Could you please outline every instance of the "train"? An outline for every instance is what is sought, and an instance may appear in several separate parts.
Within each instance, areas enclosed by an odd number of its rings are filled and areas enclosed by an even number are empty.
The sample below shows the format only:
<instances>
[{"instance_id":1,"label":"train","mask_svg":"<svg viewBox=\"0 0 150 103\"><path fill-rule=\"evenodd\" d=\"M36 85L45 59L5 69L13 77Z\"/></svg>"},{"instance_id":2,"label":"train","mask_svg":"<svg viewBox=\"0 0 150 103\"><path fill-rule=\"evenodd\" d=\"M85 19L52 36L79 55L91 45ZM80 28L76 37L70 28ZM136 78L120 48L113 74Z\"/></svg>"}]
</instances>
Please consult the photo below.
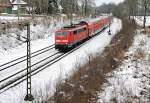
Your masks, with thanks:
<instances>
[{"instance_id":1,"label":"train","mask_svg":"<svg viewBox=\"0 0 150 103\"><path fill-rule=\"evenodd\" d=\"M85 40L86 40L92 37L98 33L106 28L110 23L112 19L112 16L102 16L104 17L100 17L92 19L88 19L82 20L78 23L70 25L71 26L66 26L60 29L55 32L55 49L59 50L60 51L64 51L69 49L77 45L78 44L79 44Z\"/></svg>"}]
</instances>

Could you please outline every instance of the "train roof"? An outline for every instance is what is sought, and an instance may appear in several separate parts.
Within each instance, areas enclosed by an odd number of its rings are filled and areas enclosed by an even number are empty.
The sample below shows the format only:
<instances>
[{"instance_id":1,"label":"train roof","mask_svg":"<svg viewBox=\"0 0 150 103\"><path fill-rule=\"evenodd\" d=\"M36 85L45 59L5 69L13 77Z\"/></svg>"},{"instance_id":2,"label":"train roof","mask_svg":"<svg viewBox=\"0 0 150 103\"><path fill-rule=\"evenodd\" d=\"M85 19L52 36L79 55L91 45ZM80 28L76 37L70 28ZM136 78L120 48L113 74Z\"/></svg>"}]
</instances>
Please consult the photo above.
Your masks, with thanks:
<instances>
[{"instance_id":1,"label":"train roof","mask_svg":"<svg viewBox=\"0 0 150 103\"><path fill-rule=\"evenodd\" d=\"M73 25L65 26L59 30L57 30L58 32L61 31L72 31L82 28L86 27L86 25L80 24L77 24Z\"/></svg>"},{"instance_id":2,"label":"train roof","mask_svg":"<svg viewBox=\"0 0 150 103\"><path fill-rule=\"evenodd\" d=\"M101 17L94 18L90 19L92 18L87 18L82 20L82 22L84 22L91 23L96 22L103 19L109 17L107 16L99 16Z\"/></svg>"},{"instance_id":3,"label":"train roof","mask_svg":"<svg viewBox=\"0 0 150 103\"><path fill-rule=\"evenodd\" d=\"M73 24L67 25L62 27L61 30L70 30L71 31L77 29L82 28L86 26L86 24L81 22L81 20L78 20L78 21L71 23ZM60 30L59 29L59 31L60 31Z\"/></svg>"},{"instance_id":4,"label":"train roof","mask_svg":"<svg viewBox=\"0 0 150 103\"><path fill-rule=\"evenodd\" d=\"M65 30L69 31L73 31L77 29L85 27L85 26L94 22L96 22L103 19L109 17L107 16L99 16L101 17L93 18L87 18L80 20L77 21L69 25L65 26L64 26L59 30L57 31L67 31Z\"/></svg>"}]
</instances>

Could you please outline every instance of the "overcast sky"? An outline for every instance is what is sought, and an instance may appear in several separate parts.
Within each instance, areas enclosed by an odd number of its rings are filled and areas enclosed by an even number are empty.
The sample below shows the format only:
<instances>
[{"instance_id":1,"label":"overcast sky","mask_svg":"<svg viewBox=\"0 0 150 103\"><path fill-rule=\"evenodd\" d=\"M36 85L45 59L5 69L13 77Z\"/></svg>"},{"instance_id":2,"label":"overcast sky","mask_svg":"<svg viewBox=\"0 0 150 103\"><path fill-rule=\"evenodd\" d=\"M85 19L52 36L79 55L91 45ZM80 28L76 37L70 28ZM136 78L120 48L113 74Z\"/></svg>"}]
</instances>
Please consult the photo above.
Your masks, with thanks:
<instances>
[{"instance_id":1,"label":"overcast sky","mask_svg":"<svg viewBox=\"0 0 150 103\"><path fill-rule=\"evenodd\" d=\"M104 3L109 3L113 2L113 3L117 4L125 0L95 0L97 6L99 6Z\"/></svg>"}]
</instances>

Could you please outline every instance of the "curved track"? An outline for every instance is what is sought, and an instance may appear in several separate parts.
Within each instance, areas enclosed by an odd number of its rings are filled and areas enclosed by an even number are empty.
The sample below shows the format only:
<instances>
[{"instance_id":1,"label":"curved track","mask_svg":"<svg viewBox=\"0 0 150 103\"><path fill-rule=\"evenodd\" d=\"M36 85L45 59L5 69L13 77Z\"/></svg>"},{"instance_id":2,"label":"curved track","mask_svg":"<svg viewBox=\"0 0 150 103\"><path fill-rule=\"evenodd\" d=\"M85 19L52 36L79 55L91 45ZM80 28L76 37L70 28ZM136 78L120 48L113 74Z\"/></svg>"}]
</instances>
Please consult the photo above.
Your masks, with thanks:
<instances>
[{"instance_id":1,"label":"curved track","mask_svg":"<svg viewBox=\"0 0 150 103\"><path fill-rule=\"evenodd\" d=\"M58 51L42 59L35 63L30 67L32 67L31 74L33 76L50 66L63 58L80 48L84 45L91 40L91 39L84 42L80 45L65 53L62 53ZM19 84L27 79L26 75L27 75L26 69L28 68L26 68L21 70L20 70L15 73L13 73L10 75L0 80L0 94L13 87ZM54 45L47 47L33 53L32 54L32 58L37 56L48 51L52 50L52 49ZM3 65L9 65L7 64L13 65L11 66L7 66L10 67L14 66L15 64L23 61L24 60L25 62L26 58L25 60L24 58L27 56L22 56L24 57L21 57L10 62L4 64L0 66L1 67L5 66ZM8 68L5 67L3 68L2 68L0 72ZM98 33L92 37L92 38L98 35L97 34L101 33L100 32ZM103 30L101 32L103 32L104 28ZM23 59L23 60L20 60L22 59ZM15 61L16 63L14 63ZM52 48L49 48L50 47ZM17 61L19 62L16 62Z\"/></svg>"}]
</instances>

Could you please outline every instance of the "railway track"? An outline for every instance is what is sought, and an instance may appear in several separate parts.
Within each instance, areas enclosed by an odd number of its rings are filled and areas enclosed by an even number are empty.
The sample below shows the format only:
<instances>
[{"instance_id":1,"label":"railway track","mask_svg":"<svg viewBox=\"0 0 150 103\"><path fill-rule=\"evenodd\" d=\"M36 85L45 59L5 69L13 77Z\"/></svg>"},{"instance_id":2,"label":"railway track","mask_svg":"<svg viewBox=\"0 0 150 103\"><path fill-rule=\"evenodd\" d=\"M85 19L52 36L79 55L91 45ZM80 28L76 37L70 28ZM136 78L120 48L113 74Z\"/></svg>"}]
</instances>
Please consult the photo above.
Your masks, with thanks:
<instances>
[{"instance_id":1,"label":"railway track","mask_svg":"<svg viewBox=\"0 0 150 103\"><path fill-rule=\"evenodd\" d=\"M27 58L26 54L25 56L20 57L9 62L5 63L1 65L0 66L0 72L4 70L8 69L13 66L23 62L27 60L26 58ZM52 46L48 46L44 48L39 50L32 53L31 54L31 58L32 58L43 53L48 51L54 48L54 45L50 45Z\"/></svg>"},{"instance_id":2,"label":"railway track","mask_svg":"<svg viewBox=\"0 0 150 103\"><path fill-rule=\"evenodd\" d=\"M25 67L26 65L27 56L26 55L21 57L20 57L9 62L5 63L1 65L0 66L0 72L1 76L0 83L0 87L4 84L8 82L9 80L13 79L18 76L25 72L26 72L26 68L24 69L17 69L20 68L15 66L17 66L24 65L21 67ZM32 53L31 54L32 59L35 58L35 59L39 56L44 54L44 52L46 56L47 54L45 53L48 53L53 50L55 50L54 47L54 45L49 45L51 46L48 46L44 48L39 50ZM32 65L33 67L37 65L37 63L42 62L43 59L44 61L43 57L42 59ZM58 53L55 52L54 53L50 53L52 54L46 58L54 56Z\"/></svg>"},{"instance_id":3,"label":"railway track","mask_svg":"<svg viewBox=\"0 0 150 103\"><path fill-rule=\"evenodd\" d=\"M91 40L100 33L104 31L106 29L104 29L98 33L91 38L91 39L84 42L80 45L79 45L75 48L74 48L68 52L64 53L59 52L59 51L35 63L30 67L32 67L31 74L33 76L45 69L55 63L62 59L73 52L80 48ZM24 69L23 69L0 80L0 83L4 83L2 84L0 84L0 94L1 94L11 88L21 83L27 79L26 75L27 75L26 69L28 69L26 68ZM43 54L45 50L46 51L45 49L44 51L44 48L40 50L40 53L36 54L37 52L36 53L32 53L32 57L34 57L43 52ZM12 61L10 62L12 63L14 61L20 60L20 58L17 59ZM26 57L27 56L23 56L22 58L21 56L21 59ZM10 63L8 62L9 63L4 63L7 65ZM0 66L1 68L4 64ZM27 59L23 59L24 61ZM4 67L3 70L5 69Z\"/></svg>"}]
</instances>

